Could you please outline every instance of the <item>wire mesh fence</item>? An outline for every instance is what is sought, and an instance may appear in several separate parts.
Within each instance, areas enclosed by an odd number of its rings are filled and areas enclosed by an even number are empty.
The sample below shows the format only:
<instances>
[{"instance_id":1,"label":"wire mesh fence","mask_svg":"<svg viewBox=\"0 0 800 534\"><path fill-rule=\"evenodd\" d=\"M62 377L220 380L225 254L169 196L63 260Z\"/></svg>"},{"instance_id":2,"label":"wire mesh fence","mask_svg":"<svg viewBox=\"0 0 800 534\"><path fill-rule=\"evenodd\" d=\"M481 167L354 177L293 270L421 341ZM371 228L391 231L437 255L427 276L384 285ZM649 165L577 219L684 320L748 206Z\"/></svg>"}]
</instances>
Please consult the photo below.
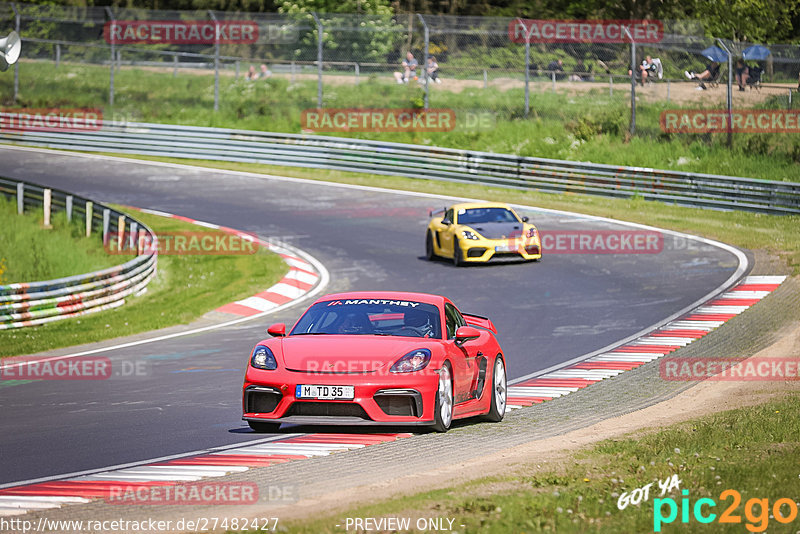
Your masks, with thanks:
<instances>
[{"instance_id":1,"label":"wire mesh fence","mask_svg":"<svg viewBox=\"0 0 800 534\"><path fill-rule=\"evenodd\" d=\"M33 100L25 95L47 87L76 86L69 76L106 77L102 90L89 86L77 101L134 118L157 119L157 94L148 94L142 83L144 73L166 74L200 91L200 102L210 107L242 107L240 114L249 113L241 104L243 98L264 101L256 110L263 128L279 131L352 131L365 124L347 114L339 123L334 115L322 117L330 123L329 130L304 123L310 109L448 109L454 119L452 127L470 132L497 128L498 124L525 118L540 121L544 128L557 123L568 128L579 140L585 131L655 135L663 134L662 114L668 109L797 109L796 89L800 67L800 47L770 44L754 57L746 52L753 45L704 37L701 25L692 21L639 21L646 29L636 34L636 22L614 21L532 21L492 17L461 17L406 14L367 15L310 13L276 14L207 11L158 11L127 8L70 7L0 2L0 28L16 29L23 39L23 58L15 67L13 88L9 77L0 77L0 96L5 102L30 105ZM742 78L737 61L745 55L750 75ZM65 66L94 69L65 72Z\"/></svg>"}]
</instances>

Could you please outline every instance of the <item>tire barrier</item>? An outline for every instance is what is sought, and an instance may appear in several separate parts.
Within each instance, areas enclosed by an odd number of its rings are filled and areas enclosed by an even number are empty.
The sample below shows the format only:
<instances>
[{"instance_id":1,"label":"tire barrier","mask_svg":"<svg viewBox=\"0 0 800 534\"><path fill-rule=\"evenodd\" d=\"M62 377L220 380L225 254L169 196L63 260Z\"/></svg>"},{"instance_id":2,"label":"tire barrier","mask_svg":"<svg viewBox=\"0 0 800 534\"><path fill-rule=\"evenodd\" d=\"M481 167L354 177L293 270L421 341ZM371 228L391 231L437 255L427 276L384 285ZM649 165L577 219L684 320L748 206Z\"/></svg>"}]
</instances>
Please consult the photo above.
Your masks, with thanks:
<instances>
[{"instance_id":1,"label":"tire barrier","mask_svg":"<svg viewBox=\"0 0 800 534\"><path fill-rule=\"evenodd\" d=\"M45 281L0 285L0 330L40 325L59 320L119 307L124 303L127 297L143 292L155 273L157 265L157 251L151 249L144 253L137 243L153 242L155 234L143 223L110 207L67 192L22 181L0 178L0 193L7 197L15 196L17 200L17 212L21 214L28 208L44 207L45 223L49 222L51 210L65 211L68 220L84 218L87 236L100 230L105 245L112 239L128 239L130 248L137 251L136 257L120 265L94 272Z\"/></svg>"}]
</instances>

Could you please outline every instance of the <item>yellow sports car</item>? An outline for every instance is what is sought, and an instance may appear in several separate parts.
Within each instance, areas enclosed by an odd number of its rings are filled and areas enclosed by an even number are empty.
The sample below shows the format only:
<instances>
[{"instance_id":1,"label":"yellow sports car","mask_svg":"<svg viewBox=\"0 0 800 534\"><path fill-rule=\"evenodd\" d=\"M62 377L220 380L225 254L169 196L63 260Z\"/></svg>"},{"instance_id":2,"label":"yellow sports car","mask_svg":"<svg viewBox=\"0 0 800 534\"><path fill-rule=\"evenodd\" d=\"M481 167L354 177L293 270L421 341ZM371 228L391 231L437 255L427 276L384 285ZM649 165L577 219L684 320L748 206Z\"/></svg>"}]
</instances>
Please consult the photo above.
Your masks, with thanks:
<instances>
[{"instance_id":1,"label":"yellow sports car","mask_svg":"<svg viewBox=\"0 0 800 534\"><path fill-rule=\"evenodd\" d=\"M541 244L538 231L534 225L529 223L527 217L519 217L510 206L500 203L461 203L429 214L432 218L428 225L426 233L426 257L430 260L439 257L452 258L456 267L468 262L479 263L486 262L497 256L521 258L527 260L539 260L541 256Z\"/></svg>"}]
</instances>

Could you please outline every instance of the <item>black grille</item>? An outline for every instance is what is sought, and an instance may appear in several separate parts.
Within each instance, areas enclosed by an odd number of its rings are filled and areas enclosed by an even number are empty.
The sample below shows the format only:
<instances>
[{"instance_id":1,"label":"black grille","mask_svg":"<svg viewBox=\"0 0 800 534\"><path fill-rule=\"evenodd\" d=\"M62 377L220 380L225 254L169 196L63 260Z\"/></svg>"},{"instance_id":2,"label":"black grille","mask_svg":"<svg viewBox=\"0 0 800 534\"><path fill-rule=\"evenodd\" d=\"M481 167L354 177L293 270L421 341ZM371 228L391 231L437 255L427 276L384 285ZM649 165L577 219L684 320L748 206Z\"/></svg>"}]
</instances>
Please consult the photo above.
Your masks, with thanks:
<instances>
[{"instance_id":1,"label":"black grille","mask_svg":"<svg viewBox=\"0 0 800 534\"><path fill-rule=\"evenodd\" d=\"M478 247L475 247L468 249L467 256L470 257L481 257L486 252L485 248Z\"/></svg>"},{"instance_id":2,"label":"black grille","mask_svg":"<svg viewBox=\"0 0 800 534\"><path fill-rule=\"evenodd\" d=\"M368 420L369 418L366 413L360 405L353 403L329 402L301 402L299 401L292 404L286 415L289 416L327 416L350 417L357 417Z\"/></svg>"},{"instance_id":3,"label":"black grille","mask_svg":"<svg viewBox=\"0 0 800 534\"><path fill-rule=\"evenodd\" d=\"M245 411L248 413L269 413L275 410L282 396L275 392L247 390L245 400Z\"/></svg>"},{"instance_id":4,"label":"black grille","mask_svg":"<svg viewBox=\"0 0 800 534\"><path fill-rule=\"evenodd\" d=\"M416 408L416 403L413 397L408 395L377 395L373 398L383 412L391 416L408 416L419 417Z\"/></svg>"}]
</instances>

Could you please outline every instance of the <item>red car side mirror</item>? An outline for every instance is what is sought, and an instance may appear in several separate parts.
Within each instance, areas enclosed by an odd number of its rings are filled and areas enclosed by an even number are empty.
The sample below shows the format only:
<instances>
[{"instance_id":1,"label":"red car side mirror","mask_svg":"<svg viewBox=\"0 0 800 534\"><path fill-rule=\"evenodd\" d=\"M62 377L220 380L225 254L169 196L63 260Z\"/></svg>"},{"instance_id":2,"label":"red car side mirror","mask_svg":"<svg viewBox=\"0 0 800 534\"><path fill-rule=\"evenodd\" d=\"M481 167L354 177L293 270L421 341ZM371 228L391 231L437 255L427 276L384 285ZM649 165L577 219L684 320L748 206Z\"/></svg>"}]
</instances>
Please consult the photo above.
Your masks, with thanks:
<instances>
[{"instance_id":1,"label":"red car side mirror","mask_svg":"<svg viewBox=\"0 0 800 534\"><path fill-rule=\"evenodd\" d=\"M277 323L268 327L267 332L270 336L275 337L284 337L286 334L286 325L283 323Z\"/></svg>"},{"instance_id":2,"label":"red car side mirror","mask_svg":"<svg viewBox=\"0 0 800 534\"><path fill-rule=\"evenodd\" d=\"M480 331L475 328L468 326L462 326L457 329L455 336L455 342L457 345L461 345L471 340L477 339L480 335Z\"/></svg>"}]
</instances>

